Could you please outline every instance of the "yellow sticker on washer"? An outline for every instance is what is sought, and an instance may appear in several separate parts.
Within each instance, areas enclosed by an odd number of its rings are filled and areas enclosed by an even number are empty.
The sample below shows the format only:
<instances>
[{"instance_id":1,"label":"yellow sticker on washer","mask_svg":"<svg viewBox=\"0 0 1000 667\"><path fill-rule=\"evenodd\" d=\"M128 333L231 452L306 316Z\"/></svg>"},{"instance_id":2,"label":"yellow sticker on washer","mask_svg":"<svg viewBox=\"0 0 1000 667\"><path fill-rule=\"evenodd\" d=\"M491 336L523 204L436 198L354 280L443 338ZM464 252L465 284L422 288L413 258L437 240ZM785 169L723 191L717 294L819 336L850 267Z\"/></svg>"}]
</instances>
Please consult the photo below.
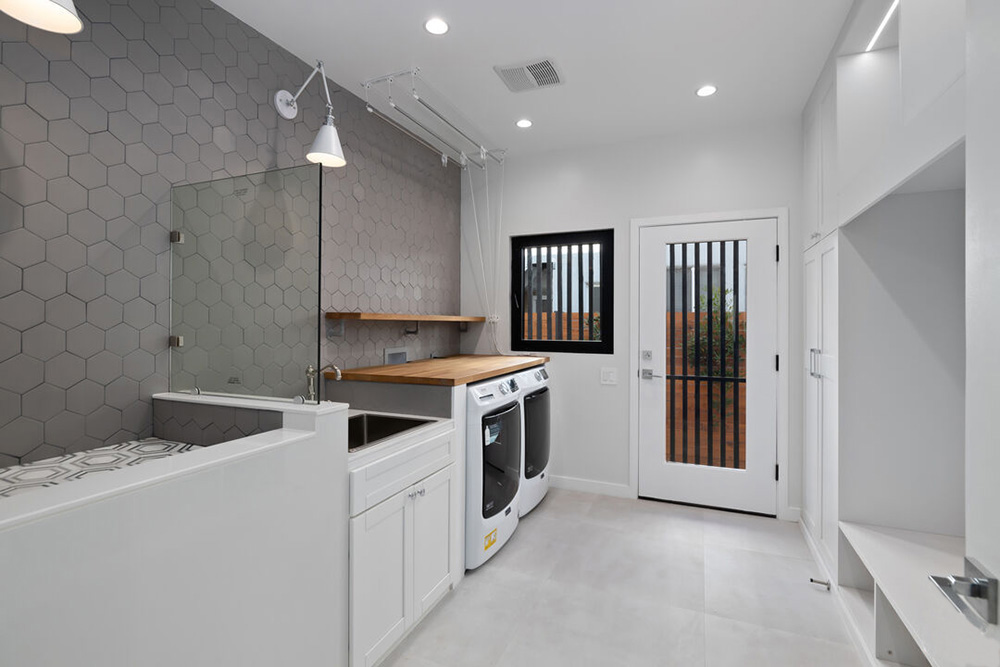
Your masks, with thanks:
<instances>
[{"instance_id":1,"label":"yellow sticker on washer","mask_svg":"<svg viewBox=\"0 0 1000 667\"><path fill-rule=\"evenodd\" d=\"M497 529L495 529L485 536L484 541L484 551L488 550L491 547L496 544L497 538Z\"/></svg>"}]
</instances>

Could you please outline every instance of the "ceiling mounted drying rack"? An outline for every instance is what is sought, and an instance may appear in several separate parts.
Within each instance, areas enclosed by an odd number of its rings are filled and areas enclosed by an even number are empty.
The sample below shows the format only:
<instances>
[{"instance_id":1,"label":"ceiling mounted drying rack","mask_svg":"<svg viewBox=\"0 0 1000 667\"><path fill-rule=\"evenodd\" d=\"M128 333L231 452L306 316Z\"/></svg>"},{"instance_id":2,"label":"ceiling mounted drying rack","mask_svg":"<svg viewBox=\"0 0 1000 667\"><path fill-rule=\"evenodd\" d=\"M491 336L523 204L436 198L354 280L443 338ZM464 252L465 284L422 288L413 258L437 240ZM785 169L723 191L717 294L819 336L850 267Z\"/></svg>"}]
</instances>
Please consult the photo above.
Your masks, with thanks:
<instances>
[{"instance_id":1,"label":"ceiling mounted drying rack","mask_svg":"<svg viewBox=\"0 0 1000 667\"><path fill-rule=\"evenodd\" d=\"M475 139L469 123L459 119L458 111L449 113L440 109L448 103L419 77L419 68L415 67L373 78L363 82L367 111L401 131L431 150L441 154L443 167L447 165L449 159L464 168L470 164L482 169L486 168L485 162L490 159L502 165L506 151L499 149L487 149L484 142ZM394 97L394 83L397 91L403 89L399 83L409 83L410 89L401 100ZM392 113L397 114L413 126L416 130L390 117ZM470 150L461 148L463 141L467 143L479 160L470 155ZM428 96L441 99L441 103L427 101ZM425 120L417 115L424 112L429 114ZM418 80L421 88L428 94L423 95L418 90ZM380 111L376 104L386 109Z\"/></svg>"}]
</instances>

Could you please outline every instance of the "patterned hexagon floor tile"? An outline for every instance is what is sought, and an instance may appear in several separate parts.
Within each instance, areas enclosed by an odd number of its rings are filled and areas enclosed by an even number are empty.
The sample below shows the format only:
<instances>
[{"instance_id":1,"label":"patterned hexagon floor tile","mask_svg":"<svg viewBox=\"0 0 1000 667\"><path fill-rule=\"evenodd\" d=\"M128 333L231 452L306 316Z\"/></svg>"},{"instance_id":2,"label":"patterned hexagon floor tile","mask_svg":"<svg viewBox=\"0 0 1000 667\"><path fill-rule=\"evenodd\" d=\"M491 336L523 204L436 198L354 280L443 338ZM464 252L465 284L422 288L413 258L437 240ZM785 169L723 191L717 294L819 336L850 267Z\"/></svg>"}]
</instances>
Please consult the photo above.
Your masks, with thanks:
<instances>
[{"instance_id":1,"label":"patterned hexagon floor tile","mask_svg":"<svg viewBox=\"0 0 1000 667\"><path fill-rule=\"evenodd\" d=\"M52 458L18 466L0 469L0 497L8 497L32 490L79 479L97 473L107 472L203 448L199 446L153 438L142 439Z\"/></svg>"}]
</instances>

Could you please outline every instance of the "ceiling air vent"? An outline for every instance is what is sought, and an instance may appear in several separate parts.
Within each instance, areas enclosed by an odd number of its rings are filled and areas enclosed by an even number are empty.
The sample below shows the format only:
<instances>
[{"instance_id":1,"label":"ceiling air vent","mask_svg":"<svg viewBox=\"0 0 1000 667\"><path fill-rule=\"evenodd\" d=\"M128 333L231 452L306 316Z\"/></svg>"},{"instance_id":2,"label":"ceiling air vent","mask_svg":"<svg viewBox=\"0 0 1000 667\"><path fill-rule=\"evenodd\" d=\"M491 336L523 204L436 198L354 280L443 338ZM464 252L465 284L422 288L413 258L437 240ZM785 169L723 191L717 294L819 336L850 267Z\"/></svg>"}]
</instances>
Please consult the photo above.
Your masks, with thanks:
<instances>
[{"instance_id":1,"label":"ceiling air vent","mask_svg":"<svg viewBox=\"0 0 1000 667\"><path fill-rule=\"evenodd\" d=\"M509 89L513 92L518 92L562 84L562 80L553 62L547 59L534 60L514 65L504 66L495 66L494 70Z\"/></svg>"}]
</instances>

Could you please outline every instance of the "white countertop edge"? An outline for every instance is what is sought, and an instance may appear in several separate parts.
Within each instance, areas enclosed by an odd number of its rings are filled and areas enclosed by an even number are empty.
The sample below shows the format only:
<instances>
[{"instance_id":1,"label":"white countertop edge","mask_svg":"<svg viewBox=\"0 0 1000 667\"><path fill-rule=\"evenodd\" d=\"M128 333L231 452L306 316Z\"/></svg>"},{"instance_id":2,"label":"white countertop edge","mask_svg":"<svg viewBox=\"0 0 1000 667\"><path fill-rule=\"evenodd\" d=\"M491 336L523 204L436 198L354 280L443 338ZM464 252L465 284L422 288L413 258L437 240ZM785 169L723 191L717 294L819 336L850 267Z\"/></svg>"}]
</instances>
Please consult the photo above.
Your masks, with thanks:
<instances>
[{"instance_id":1,"label":"white countertop edge","mask_svg":"<svg viewBox=\"0 0 1000 667\"><path fill-rule=\"evenodd\" d=\"M200 404L261 410L269 410L290 413L314 415L325 415L348 409L348 404L329 401L323 401L317 404L303 404L263 397L261 398L206 394L191 394L180 392L163 392L152 395L153 399Z\"/></svg>"},{"instance_id":2,"label":"white countertop edge","mask_svg":"<svg viewBox=\"0 0 1000 667\"><path fill-rule=\"evenodd\" d=\"M123 468L5 498L0 498L0 532L31 521L138 489L260 453L264 451L293 444L316 436L315 432L282 428L187 452L146 462L141 465Z\"/></svg>"}]
</instances>

